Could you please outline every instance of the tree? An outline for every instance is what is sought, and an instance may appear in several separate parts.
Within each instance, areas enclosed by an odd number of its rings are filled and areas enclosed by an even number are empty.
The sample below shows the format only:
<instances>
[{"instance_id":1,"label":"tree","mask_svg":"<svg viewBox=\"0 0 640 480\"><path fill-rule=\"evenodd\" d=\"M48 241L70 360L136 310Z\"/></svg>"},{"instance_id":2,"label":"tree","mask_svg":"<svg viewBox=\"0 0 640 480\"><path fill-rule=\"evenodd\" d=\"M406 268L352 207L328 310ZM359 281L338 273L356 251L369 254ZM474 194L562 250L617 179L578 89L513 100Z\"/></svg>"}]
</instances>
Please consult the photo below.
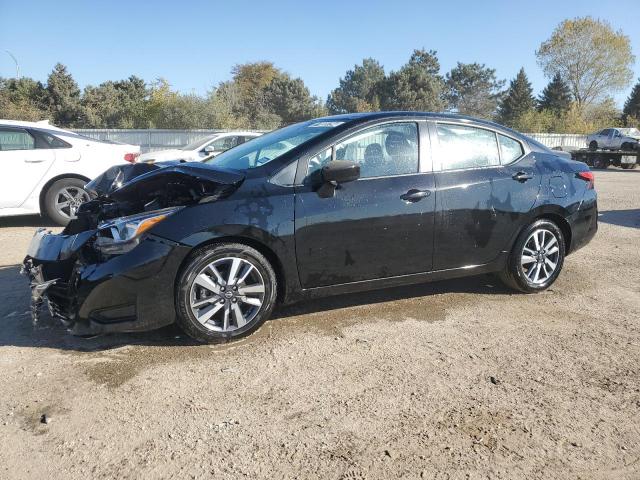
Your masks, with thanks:
<instances>
[{"instance_id":1,"label":"tree","mask_svg":"<svg viewBox=\"0 0 640 480\"><path fill-rule=\"evenodd\" d=\"M261 61L257 62L235 65L232 69L233 81L235 84L239 95L240 101L237 105L237 114L248 119L252 128L274 128L279 125L279 121L272 116L271 112L267 112L266 101L266 89L276 77L280 77L283 73L271 62Z\"/></svg>"},{"instance_id":2,"label":"tree","mask_svg":"<svg viewBox=\"0 0 640 480\"><path fill-rule=\"evenodd\" d=\"M337 114L355 112L374 111L380 109L379 88L381 83L385 78L385 73L383 67L375 60L371 58L367 58L363 60L362 65L355 65L353 69L346 72L345 77L340 79L340 86L332 91L329 95L327 101L327 107L330 113Z\"/></svg>"},{"instance_id":3,"label":"tree","mask_svg":"<svg viewBox=\"0 0 640 480\"><path fill-rule=\"evenodd\" d=\"M439 111L443 109L442 93L445 82L439 72L440 66L436 51L415 50L408 62L396 72L391 72L387 79L381 84L380 97L381 107L386 110Z\"/></svg>"},{"instance_id":4,"label":"tree","mask_svg":"<svg viewBox=\"0 0 640 480\"><path fill-rule=\"evenodd\" d=\"M607 96L628 86L632 78L631 67L635 60L631 47L629 38L620 31L614 31L609 23L589 17L564 20L553 32L550 38L542 43L536 53L539 64L548 78L558 75L569 85L573 97L579 106L591 104Z\"/></svg>"},{"instance_id":5,"label":"tree","mask_svg":"<svg viewBox=\"0 0 640 480\"><path fill-rule=\"evenodd\" d=\"M266 106L269 111L279 116L284 124L290 124L324 115L324 108L320 104L317 98L312 96L309 90L300 78L293 79L288 75L285 74L274 78L266 88L265 93Z\"/></svg>"},{"instance_id":6,"label":"tree","mask_svg":"<svg viewBox=\"0 0 640 480\"><path fill-rule=\"evenodd\" d=\"M640 119L640 78L633 88L631 92L624 105L623 114L624 112L625 117L632 117L636 119Z\"/></svg>"},{"instance_id":7,"label":"tree","mask_svg":"<svg viewBox=\"0 0 640 480\"><path fill-rule=\"evenodd\" d=\"M125 80L104 82L97 87L87 86L84 91L81 103L83 108L83 125L90 128L147 128L149 124L146 113L149 92L144 81L136 76L132 76Z\"/></svg>"},{"instance_id":8,"label":"tree","mask_svg":"<svg viewBox=\"0 0 640 480\"><path fill-rule=\"evenodd\" d=\"M491 118L495 116L498 104L502 95L501 90L505 84L504 80L497 80L494 69L488 68L483 64L473 63L467 64L459 63L446 76L446 88L445 97L448 102L448 108L456 112L483 118Z\"/></svg>"},{"instance_id":9,"label":"tree","mask_svg":"<svg viewBox=\"0 0 640 480\"><path fill-rule=\"evenodd\" d=\"M47 92L43 84L28 77L24 77L17 79L6 79L0 78L0 118L33 121L43 120L49 118L50 114L48 109Z\"/></svg>"},{"instance_id":10,"label":"tree","mask_svg":"<svg viewBox=\"0 0 640 480\"><path fill-rule=\"evenodd\" d=\"M567 111L571 105L571 90L567 84L557 72L543 91L538 101L538 110L548 110L556 114L559 114Z\"/></svg>"},{"instance_id":11,"label":"tree","mask_svg":"<svg viewBox=\"0 0 640 480\"><path fill-rule=\"evenodd\" d=\"M536 102L533 96L533 90L524 70L522 67L514 80L512 80L508 89L499 107L499 118L500 122L508 126L514 126L518 119L524 114L529 111L534 110Z\"/></svg>"},{"instance_id":12,"label":"tree","mask_svg":"<svg viewBox=\"0 0 640 480\"><path fill-rule=\"evenodd\" d=\"M47 87L48 101L54 123L59 126L64 127L72 127L78 124L81 116L80 91L78 85L73 78L64 65L57 63L48 78L47 83Z\"/></svg>"}]
</instances>

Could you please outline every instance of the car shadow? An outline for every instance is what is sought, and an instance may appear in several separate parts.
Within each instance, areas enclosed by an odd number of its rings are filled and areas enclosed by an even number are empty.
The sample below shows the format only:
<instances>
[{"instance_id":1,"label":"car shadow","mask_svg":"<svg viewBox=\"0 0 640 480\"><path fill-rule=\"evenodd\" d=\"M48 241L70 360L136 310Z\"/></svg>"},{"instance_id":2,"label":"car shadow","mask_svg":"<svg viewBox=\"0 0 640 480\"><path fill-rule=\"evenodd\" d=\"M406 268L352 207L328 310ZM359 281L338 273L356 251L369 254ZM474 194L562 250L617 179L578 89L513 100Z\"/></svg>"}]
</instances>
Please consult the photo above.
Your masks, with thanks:
<instances>
[{"instance_id":1,"label":"car shadow","mask_svg":"<svg viewBox=\"0 0 640 480\"><path fill-rule=\"evenodd\" d=\"M47 218L39 215L25 215L23 216L0 217L0 228L7 227L56 227L61 228L60 226Z\"/></svg>"},{"instance_id":2,"label":"car shadow","mask_svg":"<svg viewBox=\"0 0 640 480\"><path fill-rule=\"evenodd\" d=\"M629 209L625 210L615 210L601 211L599 212L598 221L601 222L619 226L634 228L640 228L640 209Z\"/></svg>"},{"instance_id":3,"label":"car shadow","mask_svg":"<svg viewBox=\"0 0 640 480\"><path fill-rule=\"evenodd\" d=\"M202 345L187 336L175 325L148 332L113 334L103 335L91 338L76 337L69 334L58 320L52 318L44 308L38 322L34 325L31 319L27 279L19 274L19 265L0 267L0 290L7 293L0 307L0 346L11 346L55 349L82 352L102 351L128 345L161 346L195 346ZM445 293L507 294L511 293L490 275L483 275L474 277L380 290L308 300L275 309L270 321L276 321L291 317L320 312L324 312L361 305L381 303Z\"/></svg>"},{"instance_id":4,"label":"car shadow","mask_svg":"<svg viewBox=\"0 0 640 480\"><path fill-rule=\"evenodd\" d=\"M333 310L363 305L382 303L421 297L425 297L447 293L501 294L508 294L513 293L505 287L492 275L480 275L476 276L398 287L393 287L377 290L332 296L308 300L277 308L271 318L276 319L321 312L328 312Z\"/></svg>"}]
</instances>

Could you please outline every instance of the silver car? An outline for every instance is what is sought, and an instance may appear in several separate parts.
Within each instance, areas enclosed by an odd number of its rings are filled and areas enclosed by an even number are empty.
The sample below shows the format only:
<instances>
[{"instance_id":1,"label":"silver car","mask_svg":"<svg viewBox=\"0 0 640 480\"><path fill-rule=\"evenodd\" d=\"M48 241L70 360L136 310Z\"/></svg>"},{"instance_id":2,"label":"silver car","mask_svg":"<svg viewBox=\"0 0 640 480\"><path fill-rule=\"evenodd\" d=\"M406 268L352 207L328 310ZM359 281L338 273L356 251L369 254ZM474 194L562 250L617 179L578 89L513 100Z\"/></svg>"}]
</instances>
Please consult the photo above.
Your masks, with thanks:
<instances>
[{"instance_id":1,"label":"silver car","mask_svg":"<svg viewBox=\"0 0 640 480\"><path fill-rule=\"evenodd\" d=\"M636 128L608 128L592 134L587 137L587 146L592 150L602 149L631 151L629 150L638 150L638 145L640 141L640 131Z\"/></svg>"}]
</instances>

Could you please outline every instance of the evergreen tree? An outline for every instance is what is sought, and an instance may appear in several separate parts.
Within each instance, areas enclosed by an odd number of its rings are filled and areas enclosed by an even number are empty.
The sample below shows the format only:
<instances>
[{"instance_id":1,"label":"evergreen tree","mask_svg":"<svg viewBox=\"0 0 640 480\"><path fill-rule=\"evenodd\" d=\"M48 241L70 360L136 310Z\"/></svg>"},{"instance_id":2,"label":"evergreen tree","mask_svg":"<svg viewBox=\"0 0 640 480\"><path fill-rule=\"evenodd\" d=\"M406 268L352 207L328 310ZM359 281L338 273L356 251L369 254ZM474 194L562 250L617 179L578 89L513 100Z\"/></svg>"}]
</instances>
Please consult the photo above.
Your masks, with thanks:
<instances>
[{"instance_id":1,"label":"evergreen tree","mask_svg":"<svg viewBox=\"0 0 640 480\"><path fill-rule=\"evenodd\" d=\"M467 64L459 63L446 76L446 85L445 98L448 103L449 110L459 113L485 118L491 118L495 116L498 104L501 98L504 80L496 80L495 70L478 63Z\"/></svg>"},{"instance_id":2,"label":"evergreen tree","mask_svg":"<svg viewBox=\"0 0 640 480\"><path fill-rule=\"evenodd\" d=\"M287 73L278 77L274 78L266 88L265 94L266 98L266 104L269 111L279 116L285 125L321 116L324 114L324 109L316 97L312 96L302 79L298 78L293 79Z\"/></svg>"},{"instance_id":3,"label":"evergreen tree","mask_svg":"<svg viewBox=\"0 0 640 480\"><path fill-rule=\"evenodd\" d=\"M633 117L636 119L640 119L640 78L633 88L631 93L625 103L623 111L625 117Z\"/></svg>"},{"instance_id":4,"label":"evergreen tree","mask_svg":"<svg viewBox=\"0 0 640 480\"><path fill-rule=\"evenodd\" d=\"M444 107L442 96L444 85L444 80L440 74L440 65L435 51L415 50L408 62L396 72L392 72L385 81L381 83L381 92L380 99L381 107L386 110L433 111L441 111Z\"/></svg>"},{"instance_id":5,"label":"evergreen tree","mask_svg":"<svg viewBox=\"0 0 640 480\"><path fill-rule=\"evenodd\" d=\"M502 101L499 108L499 118L500 122L508 126L513 126L521 116L535 108L535 99L533 96L533 91L530 83L523 68L521 68L515 79L511 80L510 85L505 96Z\"/></svg>"},{"instance_id":6,"label":"evergreen tree","mask_svg":"<svg viewBox=\"0 0 640 480\"><path fill-rule=\"evenodd\" d=\"M379 95L379 88L381 83L385 78L385 73L383 68L375 59L367 58L363 60L362 65L355 65L353 69L346 72L344 78L341 78L339 87L333 90L328 97L327 102L327 107L330 113L336 114L345 113L371 111L379 110L380 106Z\"/></svg>"},{"instance_id":7,"label":"evergreen tree","mask_svg":"<svg viewBox=\"0 0 640 480\"><path fill-rule=\"evenodd\" d=\"M557 114L565 112L570 108L572 99L570 89L567 83L562 78L560 74L556 73L553 78L545 88L540 97L538 103L538 108L540 111L545 110L549 110Z\"/></svg>"},{"instance_id":8,"label":"evergreen tree","mask_svg":"<svg viewBox=\"0 0 640 480\"><path fill-rule=\"evenodd\" d=\"M71 127L77 125L81 117L80 90L78 85L73 78L64 65L57 63L48 78L47 85L47 92L49 104L54 123L58 126L63 127Z\"/></svg>"}]
</instances>

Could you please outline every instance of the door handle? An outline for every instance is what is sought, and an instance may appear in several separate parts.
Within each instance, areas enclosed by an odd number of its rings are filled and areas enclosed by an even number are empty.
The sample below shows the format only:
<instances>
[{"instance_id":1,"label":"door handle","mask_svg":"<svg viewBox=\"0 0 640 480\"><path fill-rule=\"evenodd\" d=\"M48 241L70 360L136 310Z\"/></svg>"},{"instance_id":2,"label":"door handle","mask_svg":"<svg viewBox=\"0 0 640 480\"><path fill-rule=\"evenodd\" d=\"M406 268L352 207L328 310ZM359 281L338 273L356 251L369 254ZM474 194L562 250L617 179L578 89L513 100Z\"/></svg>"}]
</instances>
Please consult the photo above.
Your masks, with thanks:
<instances>
[{"instance_id":1,"label":"door handle","mask_svg":"<svg viewBox=\"0 0 640 480\"><path fill-rule=\"evenodd\" d=\"M426 190L411 189L407 192L399 197L404 201L409 202L415 202L419 201L424 198L429 197L432 191Z\"/></svg>"},{"instance_id":2,"label":"door handle","mask_svg":"<svg viewBox=\"0 0 640 480\"><path fill-rule=\"evenodd\" d=\"M520 182L524 182L534 177L533 174L526 173L526 172L521 171L516 173L511 177L515 180Z\"/></svg>"},{"instance_id":3,"label":"door handle","mask_svg":"<svg viewBox=\"0 0 640 480\"><path fill-rule=\"evenodd\" d=\"M41 163L45 161L45 159L25 159L24 162L27 163Z\"/></svg>"}]
</instances>

